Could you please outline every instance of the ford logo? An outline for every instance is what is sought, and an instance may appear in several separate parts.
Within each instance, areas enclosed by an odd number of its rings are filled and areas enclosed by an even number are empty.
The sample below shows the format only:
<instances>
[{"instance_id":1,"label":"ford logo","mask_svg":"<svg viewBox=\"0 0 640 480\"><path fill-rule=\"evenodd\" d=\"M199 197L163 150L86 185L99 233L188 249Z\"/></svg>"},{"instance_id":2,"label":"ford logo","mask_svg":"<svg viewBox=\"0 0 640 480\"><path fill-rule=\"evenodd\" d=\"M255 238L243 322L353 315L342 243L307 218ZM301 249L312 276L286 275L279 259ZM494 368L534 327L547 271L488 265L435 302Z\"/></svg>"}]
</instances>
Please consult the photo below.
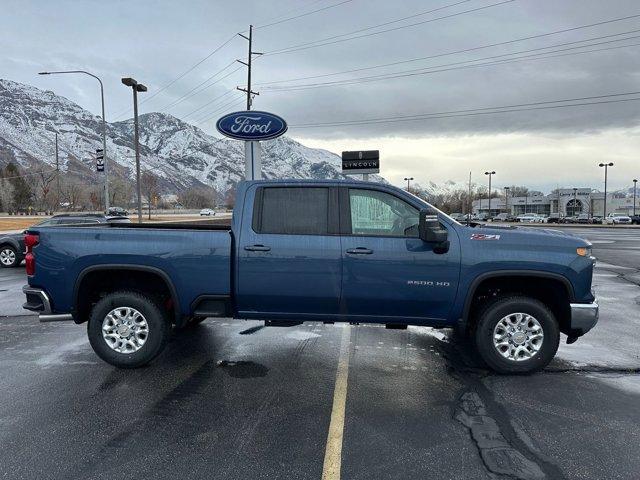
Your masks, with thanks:
<instances>
[{"instance_id":1,"label":"ford logo","mask_svg":"<svg viewBox=\"0 0 640 480\"><path fill-rule=\"evenodd\" d=\"M225 136L240 140L252 141L273 139L282 135L286 132L288 127L284 119L274 114L262 111L241 111L231 113L224 116L219 119L216 124L217 130Z\"/></svg>"}]
</instances>

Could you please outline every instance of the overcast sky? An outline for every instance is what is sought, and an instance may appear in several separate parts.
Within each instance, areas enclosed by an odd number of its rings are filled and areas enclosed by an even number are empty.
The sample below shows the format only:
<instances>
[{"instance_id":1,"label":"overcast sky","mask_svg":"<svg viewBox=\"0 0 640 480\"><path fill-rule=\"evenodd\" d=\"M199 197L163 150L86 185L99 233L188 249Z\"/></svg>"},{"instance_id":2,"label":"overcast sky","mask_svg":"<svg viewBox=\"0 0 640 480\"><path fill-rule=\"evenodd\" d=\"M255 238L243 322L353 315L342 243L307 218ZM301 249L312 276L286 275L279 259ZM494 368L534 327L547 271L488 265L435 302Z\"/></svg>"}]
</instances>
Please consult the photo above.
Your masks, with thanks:
<instances>
[{"instance_id":1,"label":"overcast sky","mask_svg":"<svg viewBox=\"0 0 640 480\"><path fill-rule=\"evenodd\" d=\"M291 124L290 135L306 144L335 151L371 148L381 149L382 174L398 185L407 174L420 182L466 181L471 170L475 182L485 182L484 170L495 170L494 185L525 184L536 189L579 186L602 188L601 160L616 162L610 173L611 188L624 188L639 176L640 116L640 94L576 100L571 103L622 101L564 108L565 102L524 106L520 105L640 91L640 3L636 0L397 0L213 1L28 1L4 3L0 33L0 76L56 92L97 114L100 110L97 83L84 76L36 76L40 70L86 69L104 80L108 122L131 117L131 92L119 82L122 76L132 76L150 88L141 98L140 112L163 111L196 124L213 135L215 119L222 113L243 108L241 93L230 90L246 83L246 70L233 60L246 57L246 41L234 34L254 23L254 49L266 54L254 62L254 89L260 91L253 108L277 112ZM170 86L165 87L224 43L223 47ZM415 120L388 118L434 113L439 115ZM485 108L506 106L518 111L496 114ZM369 123L350 125L303 126L365 120Z\"/></svg>"}]
</instances>

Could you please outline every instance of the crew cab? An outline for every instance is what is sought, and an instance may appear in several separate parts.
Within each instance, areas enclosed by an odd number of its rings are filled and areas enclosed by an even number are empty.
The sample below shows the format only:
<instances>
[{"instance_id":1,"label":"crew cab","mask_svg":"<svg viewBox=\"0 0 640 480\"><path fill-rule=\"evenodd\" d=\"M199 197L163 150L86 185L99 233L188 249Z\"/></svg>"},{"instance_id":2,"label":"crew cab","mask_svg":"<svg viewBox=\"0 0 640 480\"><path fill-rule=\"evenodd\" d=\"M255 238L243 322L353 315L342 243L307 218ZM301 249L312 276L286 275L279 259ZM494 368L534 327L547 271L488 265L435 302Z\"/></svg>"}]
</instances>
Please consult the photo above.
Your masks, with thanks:
<instances>
[{"instance_id":1,"label":"crew cab","mask_svg":"<svg viewBox=\"0 0 640 480\"><path fill-rule=\"evenodd\" d=\"M148 363L162 351L171 330L210 317L265 320L267 326L291 326L307 321L379 323L395 329L413 325L455 329L471 338L489 367L501 373L524 373L542 369L553 359L563 331L570 344L597 324L598 307L591 289L594 262L589 241L553 230L519 227L464 226L410 193L385 184L350 181L245 181L238 186L231 225L200 224L109 224L68 228L31 228L25 236L28 283L24 308L39 312L42 321L67 320L87 324L91 346L102 359L118 367L136 367Z\"/></svg>"}]
</instances>

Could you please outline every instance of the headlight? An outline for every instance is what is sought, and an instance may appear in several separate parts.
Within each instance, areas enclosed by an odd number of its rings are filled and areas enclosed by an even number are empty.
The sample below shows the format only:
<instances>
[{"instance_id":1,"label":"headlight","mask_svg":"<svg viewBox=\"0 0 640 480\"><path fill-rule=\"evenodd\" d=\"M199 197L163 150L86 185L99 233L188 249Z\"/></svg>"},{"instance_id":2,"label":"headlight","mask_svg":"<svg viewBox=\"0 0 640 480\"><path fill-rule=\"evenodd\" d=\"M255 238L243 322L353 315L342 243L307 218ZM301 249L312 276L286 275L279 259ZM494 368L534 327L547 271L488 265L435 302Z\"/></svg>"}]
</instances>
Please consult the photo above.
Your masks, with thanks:
<instances>
[{"instance_id":1,"label":"headlight","mask_svg":"<svg viewBox=\"0 0 640 480\"><path fill-rule=\"evenodd\" d=\"M592 248L590 247L578 247L576 250L577 255L585 257L587 257L591 256L592 250Z\"/></svg>"}]
</instances>

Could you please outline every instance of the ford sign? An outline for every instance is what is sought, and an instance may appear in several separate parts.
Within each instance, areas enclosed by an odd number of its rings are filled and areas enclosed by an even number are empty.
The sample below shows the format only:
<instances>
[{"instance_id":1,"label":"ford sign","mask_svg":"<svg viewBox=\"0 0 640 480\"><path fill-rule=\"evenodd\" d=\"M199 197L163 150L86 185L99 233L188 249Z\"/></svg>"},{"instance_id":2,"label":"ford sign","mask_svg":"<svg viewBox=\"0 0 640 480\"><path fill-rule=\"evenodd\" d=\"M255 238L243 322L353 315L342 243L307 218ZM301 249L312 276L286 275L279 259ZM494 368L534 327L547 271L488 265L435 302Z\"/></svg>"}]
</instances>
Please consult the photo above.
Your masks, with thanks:
<instances>
[{"instance_id":1,"label":"ford sign","mask_svg":"<svg viewBox=\"0 0 640 480\"><path fill-rule=\"evenodd\" d=\"M225 136L240 140L252 141L267 140L276 138L284 134L287 130L287 125L284 119L274 114L262 111L241 111L228 114L220 118L216 123L216 127L219 132Z\"/></svg>"}]
</instances>

